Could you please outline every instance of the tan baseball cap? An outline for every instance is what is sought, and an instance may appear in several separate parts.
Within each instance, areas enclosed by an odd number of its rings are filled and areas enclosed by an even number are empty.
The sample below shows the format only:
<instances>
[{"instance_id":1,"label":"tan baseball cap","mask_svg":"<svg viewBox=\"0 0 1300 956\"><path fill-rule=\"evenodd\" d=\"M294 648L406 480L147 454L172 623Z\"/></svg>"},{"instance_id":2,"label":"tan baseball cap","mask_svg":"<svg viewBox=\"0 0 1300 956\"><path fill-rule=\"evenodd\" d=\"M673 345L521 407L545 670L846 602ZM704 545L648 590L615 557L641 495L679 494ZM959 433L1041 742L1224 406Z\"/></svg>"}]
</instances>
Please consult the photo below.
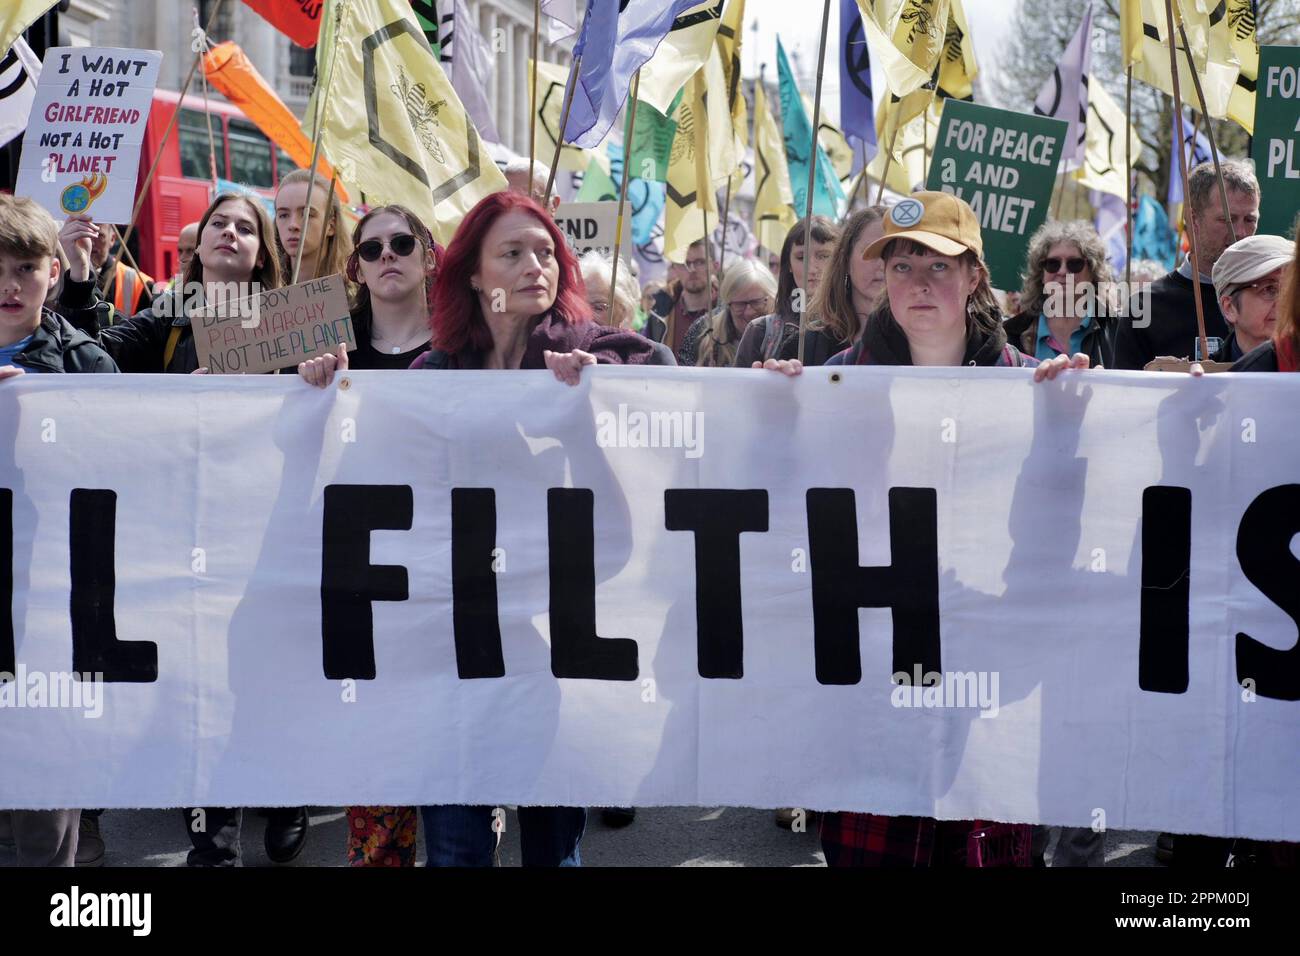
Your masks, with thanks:
<instances>
[{"instance_id":1,"label":"tan baseball cap","mask_svg":"<svg viewBox=\"0 0 1300 956\"><path fill-rule=\"evenodd\" d=\"M886 245L894 239L908 239L921 244L942 255L958 256L969 250L982 257L982 238L978 221L970 205L950 192L922 191L914 193L895 204L883 218L884 235L869 245L862 255L865 260L880 258Z\"/></svg>"},{"instance_id":2,"label":"tan baseball cap","mask_svg":"<svg viewBox=\"0 0 1300 956\"><path fill-rule=\"evenodd\" d=\"M1218 297L1230 295L1242 286L1249 284L1290 263L1294 255L1293 243L1281 237L1264 234L1258 234L1238 240L1228 247L1215 262L1212 272L1212 277Z\"/></svg>"}]
</instances>

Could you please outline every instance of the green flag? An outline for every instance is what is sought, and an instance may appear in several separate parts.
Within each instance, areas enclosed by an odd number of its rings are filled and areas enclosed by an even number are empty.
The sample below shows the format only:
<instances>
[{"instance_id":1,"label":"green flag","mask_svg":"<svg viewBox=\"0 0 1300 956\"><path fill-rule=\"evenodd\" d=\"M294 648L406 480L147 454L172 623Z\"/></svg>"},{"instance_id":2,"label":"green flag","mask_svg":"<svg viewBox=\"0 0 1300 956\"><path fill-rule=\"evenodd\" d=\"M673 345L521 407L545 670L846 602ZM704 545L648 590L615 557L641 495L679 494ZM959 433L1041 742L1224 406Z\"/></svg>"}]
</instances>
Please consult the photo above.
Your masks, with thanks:
<instances>
[{"instance_id":1,"label":"green flag","mask_svg":"<svg viewBox=\"0 0 1300 956\"><path fill-rule=\"evenodd\" d=\"M635 120L635 127L630 136L625 124L624 143L631 142L630 157L632 177L657 182L666 182L673 141L677 130L677 122L670 117L683 96L680 90L672 102L668 117L647 102L638 99ZM632 112L629 107L627 114L630 121Z\"/></svg>"},{"instance_id":2,"label":"green flag","mask_svg":"<svg viewBox=\"0 0 1300 956\"><path fill-rule=\"evenodd\" d=\"M584 176L582 185L574 198L573 202L597 202L613 200L618 201L620 190L619 185L615 183L610 175L594 158L589 164Z\"/></svg>"},{"instance_id":3,"label":"green flag","mask_svg":"<svg viewBox=\"0 0 1300 956\"><path fill-rule=\"evenodd\" d=\"M802 102L782 44L778 36L777 43L777 55L779 78L779 93L784 131L784 143L796 211L801 217L806 209L810 160L816 163L812 212L836 219L846 198L835 170L822 147L817 145L813 156L813 141L812 124Z\"/></svg>"}]
</instances>

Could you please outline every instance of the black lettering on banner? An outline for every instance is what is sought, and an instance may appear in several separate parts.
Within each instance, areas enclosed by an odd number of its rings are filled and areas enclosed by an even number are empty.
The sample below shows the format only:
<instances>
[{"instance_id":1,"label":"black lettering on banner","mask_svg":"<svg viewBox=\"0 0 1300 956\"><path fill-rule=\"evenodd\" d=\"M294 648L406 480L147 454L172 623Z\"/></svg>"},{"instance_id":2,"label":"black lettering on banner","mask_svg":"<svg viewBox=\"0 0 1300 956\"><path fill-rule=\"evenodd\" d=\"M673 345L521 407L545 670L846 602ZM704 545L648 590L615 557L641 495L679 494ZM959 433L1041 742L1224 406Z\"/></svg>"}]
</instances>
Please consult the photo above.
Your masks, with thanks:
<instances>
[{"instance_id":1,"label":"black lettering on banner","mask_svg":"<svg viewBox=\"0 0 1300 956\"><path fill-rule=\"evenodd\" d=\"M1142 549L1139 661L1139 687L1147 692L1185 694L1189 685L1189 616L1191 537L1191 492L1189 488L1152 486L1143 490L1141 545Z\"/></svg>"},{"instance_id":2,"label":"black lettering on banner","mask_svg":"<svg viewBox=\"0 0 1300 956\"><path fill-rule=\"evenodd\" d=\"M463 679L504 677L505 673L499 619L496 574L493 568L493 555L496 545L496 523L495 492L490 488L452 488L451 496L453 624L458 676Z\"/></svg>"},{"instance_id":3,"label":"black lettering on banner","mask_svg":"<svg viewBox=\"0 0 1300 956\"><path fill-rule=\"evenodd\" d=\"M13 568L14 564L13 553L14 542L13 523L13 493L11 489L0 489L0 672L16 673L16 652L13 619Z\"/></svg>"},{"instance_id":4,"label":"black lettering on banner","mask_svg":"<svg viewBox=\"0 0 1300 956\"><path fill-rule=\"evenodd\" d=\"M70 496L70 616L72 640L72 669L77 675L102 673L104 682L155 682L158 678L157 644L150 641L122 641L117 639L114 611L115 574L115 534L116 492L108 489L72 489Z\"/></svg>"},{"instance_id":5,"label":"black lettering on banner","mask_svg":"<svg viewBox=\"0 0 1300 956\"><path fill-rule=\"evenodd\" d=\"M890 566L859 567L856 500L852 489L812 488L806 493L813 602L815 667L818 683L830 685L855 684L861 681L858 608L890 608L892 612L893 672L941 672L937 522L937 490L930 488L891 488L888 493L891 559Z\"/></svg>"},{"instance_id":6,"label":"black lettering on banner","mask_svg":"<svg viewBox=\"0 0 1300 956\"><path fill-rule=\"evenodd\" d=\"M405 601L409 598L407 569L399 565L371 565L370 560L370 532L377 530L411 530L413 515L413 492L409 485L335 485L324 488L321 589L321 620L324 675L329 680L376 678L372 601Z\"/></svg>"},{"instance_id":7,"label":"black lettering on banner","mask_svg":"<svg viewBox=\"0 0 1300 956\"><path fill-rule=\"evenodd\" d=\"M631 638L599 638L595 626L594 493L589 489L550 488L548 492L548 531L550 602L549 612L552 671L556 678L633 681L638 677L637 643Z\"/></svg>"},{"instance_id":8,"label":"black lettering on banner","mask_svg":"<svg viewBox=\"0 0 1300 956\"><path fill-rule=\"evenodd\" d=\"M1295 622L1300 630L1300 562L1290 550L1290 541L1300 530L1300 483L1272 487L1255 497L1244 514L1238 529L1237 546L1238 560L1247 579ZM1244 633L1236 635L1236 666L1238 683L1252 679L1256 695L1286 701L1300 700L1300 641L1285 650L1267 646Z\"/></svg>"},{"instance_id":9,"label":"black lettering on banner","mask_svg":"<svg viewBox=\"0 0 1300 956\"><path fill-rule=\"evenodd\" d=\"M697 642L697 669L702 678L740 679L743 675L743 633L739 537L742 532L768 532L768 492L763 490L691 489L687 490L665 490L665 527L671 531L691 531L695 533L695 562Z\"/></svg>"}]
</instances>

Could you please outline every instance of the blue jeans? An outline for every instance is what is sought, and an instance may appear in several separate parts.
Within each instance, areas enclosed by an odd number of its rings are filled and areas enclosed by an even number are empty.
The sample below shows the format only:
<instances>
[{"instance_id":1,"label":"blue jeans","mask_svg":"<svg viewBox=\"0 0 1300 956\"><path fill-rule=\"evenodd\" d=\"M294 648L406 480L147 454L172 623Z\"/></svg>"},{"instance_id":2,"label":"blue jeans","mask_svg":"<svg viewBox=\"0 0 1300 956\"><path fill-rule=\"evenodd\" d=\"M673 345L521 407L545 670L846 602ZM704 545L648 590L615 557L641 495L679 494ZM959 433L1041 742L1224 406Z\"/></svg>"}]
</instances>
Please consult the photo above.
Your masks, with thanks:
<instances>
[{"instance_id":1,"label":"blue jeans","mask_svg":"<svg viewBox=\"0 0 1300 956\"><path fill-rule=\"evenodd\" d=\"M427 867L492 867L498 835L493 828L492 806L439 805L421 807L426 844ZM585 828L587 812L585 808L553 807L520 807L518 811L523 866L551 867L558 866L580 866L579 843Z\"/></svg>"}]
</instances>

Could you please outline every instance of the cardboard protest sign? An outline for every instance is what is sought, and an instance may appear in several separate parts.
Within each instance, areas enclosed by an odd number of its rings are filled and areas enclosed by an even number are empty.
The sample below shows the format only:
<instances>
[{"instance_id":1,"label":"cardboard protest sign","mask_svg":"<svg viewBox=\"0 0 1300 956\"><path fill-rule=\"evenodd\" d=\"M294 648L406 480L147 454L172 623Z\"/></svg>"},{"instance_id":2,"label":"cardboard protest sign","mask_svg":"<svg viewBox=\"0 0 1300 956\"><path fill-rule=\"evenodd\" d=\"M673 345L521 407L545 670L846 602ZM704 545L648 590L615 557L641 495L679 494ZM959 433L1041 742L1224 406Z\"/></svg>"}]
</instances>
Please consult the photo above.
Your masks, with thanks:
<instances>
[{"instance_id":1,"label":"cardboard protest sign","mask_svg":"<svg viewBox=\"0 0 1300 956\"><path fill-rule=\"evenodd\" d=\"M154 50L57 47L47 50L23 142L15 193L35 199L60 221L71 215L88 214L101 223L125 223L130 219L135 197L140 149L163 54Z\"/></svg>"},{"instance_id":2,"label":"cardboard protest sign","mask_svg":"<svg viewBox=\"0 0 1300 956\"><path fill-rule=\"evenodd\" d=\"M193 310L193 333L200 367L207 367L212 374L261 373L294 366L301 362L335 350L340 343L346 343L350 352L356 347L343 278L337 274L291 286L266 291L257 296L234 302L227 309L201 308Z\"/></svg>"},{"instance_id":3,"label":"cardboard protest sign","mask_svg":"<svg viewBox=\"0 0 1300 956\"><path fill-rule=\"evenodd\" d=\"M970 204L980 223L985 257L995 288L1018 290L1029 236L1047 219L1057 167L1068 126L1064 121L946 99L944 103L940 128L928 175L927 188L955 194Z\"/></svg>"},{"instance_id":4,"label":"cardboard protest sign","mask_svg":"<svg viewBox=\"0 0 1300 956\"><path fill-rule=\"evenodd\" d=\"M1262 193L1258 233L1292 236L1295 214L1300 205L1300 48L1292 46L1265 46L1260 48L1260 56L1252 154Z\"/></svg>"},{"instance_id":5,"label":"cardboard protest sign","mask_svg":"<svg viewBox=\"0 0 1300 956\"><path fill-rule=\"evenodd\" d=\"M555 219L573 252L579 256L588 251L594 249L606 255L612 255L615 242L618 206L617 202L603 202L581 203L561 203L555 215ZM620 252L631 249L631 227L632 211L629 206L624 212L623 228Z\"/></svg>"}]
</instances>

